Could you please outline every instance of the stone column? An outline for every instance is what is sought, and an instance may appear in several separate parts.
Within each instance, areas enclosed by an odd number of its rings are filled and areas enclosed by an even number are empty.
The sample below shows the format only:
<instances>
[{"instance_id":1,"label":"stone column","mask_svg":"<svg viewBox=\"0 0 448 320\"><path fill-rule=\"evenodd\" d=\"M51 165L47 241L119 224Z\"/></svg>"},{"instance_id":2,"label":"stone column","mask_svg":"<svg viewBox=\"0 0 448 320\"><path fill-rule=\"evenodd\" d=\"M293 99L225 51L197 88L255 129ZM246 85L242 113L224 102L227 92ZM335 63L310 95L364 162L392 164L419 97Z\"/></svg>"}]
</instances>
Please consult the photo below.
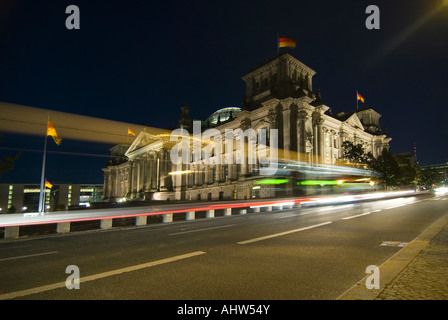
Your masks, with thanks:
<instances>
[{"instance_id":1,"label":"stone column","mask_svg":"<svg viewBox=\"0 0 448 320\"><path fill-rule=\"evenodd\" d=\"M289 107L283 110L283 145L284 155L286 159L290 159L290 152L289 152L291 148L291 139L290 134L291 130L290 125L291 121L290 120L291 111L290 111Z\"/></svg>"},{"instance_id":2,"label":"stone column","mask_svg":"<svg viewBox=\"0 0 448 320\"><path fill-rule=\"evenodd\" d=\"M315 154L315 162L318 163L322 162L323 158L323 149L322 144L323 146L322 135L322 125L324 121L322 118L317 118L313 120L314 130L314 138L315 144L314 142Z\"/></svg>"},{"instance_id":3,"label":"stone column","mask_svg":"<svg viewBox=\"0 0 448 320\"><path fill-rule=\"evenodd\" d=\"M330 148L331 146L330 151L331 149L330 162L332 164L334 164L335 160L334 162L334 141L335 133L337 133L333 130L330 130L330 145L331 143Z\"/></svg>"},{"instance_id":4,"label":"stone column","mask_svg":"<svg viewBox=\"0 0 448 320\"><path fill-rule=\"evenodd\" d=\"M320 142L321 149L321 153L320 153L322 158L321 158L323 163L326 163L327 159L326 158L326 151L327 147L326 142L327 131L326 128L322 127L321 132L321 144Z\"/></svg>"},{"instance_id":5,"label":"stone column","mask_svg":"<svg viewBox=\"0 0 448 320\"><path fill-rule=\"evenodd\" d=\"M109 186L108 188L109 173L105 171L103 176L104 180L103 179L104 183L103 198L104 199L105 199L109 197Z\"/></svg>"},{"instance_id":6,"label":"stone column","mask_svg":"<svg viewBox=\"0 0 448 320\"><path fill-rule=\"evenodd\" d=\"M157 189L157 159L153 154L151 157L150 163L151 161L151 181L150 186L151 190L153 190Z\"/></svg>"},{"instance_id":7,"label":"stone column","mask_svg":"<svg viewBox=\"0 0 448 320\"><path fill-rule=\"evenodd\" d=\"M151 189L151 180L152 176L151 159L149 154L148 154L145 160L145 182L145 191L150 191Z\"/></svg>"},{"instance_id":8,"label":"stone column","mask_svg":"<svg viewBox=\"0 0 448 320\"><path fill-rule=\"evenodd\" d=\"M158 154L158 182L159 190L160 190L165 187L164 180L164 159L165 161L164 156L162 151L159 151Z\"/></svg>"},{"instance_id":9,"label":"stone column","mask_svg":"<svg viewBox=\"0 0 448 320\"><path fill-rule=\"evenodd\" d=\"M343 145L343 141L344 143L347 133L345 131L341 130L339 133L339 157L342 157L344 152Z\"/></svg>"},{"instance_id":10,"label":"stone column","mask_svg":"<svg viewBox=\"0 0 448 320\"><path fill-rule=\"evenodd\" d=\"M302 110L298 112L298 118L297 122L298 130L297 129L298 135L298 153L299 161L306 161L306 129L305 131L306 122L309 117L306 111Z\"/></svg>"},{"instance_id":11,"label":"stone column","mask_svg":"<svg viewBox=\"0 0 448 320\"><path fill-rule=\"evenodd\" d=\"M129 197L131 196L132 192L132 186L133 176L132 163L130 163L128 167L128 186L127 190L128 188Z\"/></svg>"},{"instance_id":12,"label":"stone column","mask_svg":"<svg viewBox=\"0 0 448 320\"><path fill-rule=\"evenodd\" d=\"M113 187L112 188L112 195L113 197L117 197L118 193L118 188L119 178L117 173L118 171L115 167L112 172L112 183Z\"/></svg>"}]
</instances>

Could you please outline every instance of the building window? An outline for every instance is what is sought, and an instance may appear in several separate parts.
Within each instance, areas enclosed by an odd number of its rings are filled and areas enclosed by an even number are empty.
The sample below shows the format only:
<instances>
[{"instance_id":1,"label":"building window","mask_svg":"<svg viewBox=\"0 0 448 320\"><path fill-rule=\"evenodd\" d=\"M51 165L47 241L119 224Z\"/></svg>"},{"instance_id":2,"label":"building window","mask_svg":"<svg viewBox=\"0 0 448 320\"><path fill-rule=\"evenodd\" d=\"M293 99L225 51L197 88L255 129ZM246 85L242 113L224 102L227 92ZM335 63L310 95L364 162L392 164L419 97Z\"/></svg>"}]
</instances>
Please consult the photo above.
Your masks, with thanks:
<instances>
[{"instance_id":1,"label":"building window","mask_svg":"<svg viewBox=\"0 0 448 320\"><path fill-rule=\"evenodd\" d=\"M212 183L212 184L216 182L216 165L214 165L211 171L211 176L210 183Z\"/></svg>"},{"instance_id":2,"label":"building window","mask_svg":"<svg viewBox=\"0 0 448 320\"><path fill-rule=\"evenodd\" d=\"M228 177L229 170L229 166L226 164L225 166L224 164L223 171L223 181L227 181Z\"/></svg>"},{"instance_id":3,"label":"building window","mask_svg":"<svg viewBox=\"0 0 448 320\"><path fill-rule=\"evenodd\" d=\"M71 206L72 188L71 184L70 186L69 184L68 191L68 206Z\"/></svg>"},{"instance_id":4,"label":"building window","mask_svg":"<svg viewBox=\"0 0 448 320\"><path fill-rule=\"evenodd\" d=\"M9 186L8 201L8 209L12 207L12 203L13 189L13 185L11 185Z\"/></svg>"},{"instance_id":5,"label":"building window","mask_svg":"<svg viewBox=\"0 0 448 320\"><path fill-rule=\"evenodd\" d=\"M241 175L241 171L242 169L241 164L237 164L236 167L236 176L238 179Z\"/></svg>"},{"instance_id":6,"label":"building window","mask_svg":"<svg viewBox=\"0 0 448 320\"><path fill-rule=\"evenodd\" d=\"M263 145L269 145L269 132L268 127L264 127L260 129L259 128L258 135L258 144Z\"/></svg>"}]
</instances>

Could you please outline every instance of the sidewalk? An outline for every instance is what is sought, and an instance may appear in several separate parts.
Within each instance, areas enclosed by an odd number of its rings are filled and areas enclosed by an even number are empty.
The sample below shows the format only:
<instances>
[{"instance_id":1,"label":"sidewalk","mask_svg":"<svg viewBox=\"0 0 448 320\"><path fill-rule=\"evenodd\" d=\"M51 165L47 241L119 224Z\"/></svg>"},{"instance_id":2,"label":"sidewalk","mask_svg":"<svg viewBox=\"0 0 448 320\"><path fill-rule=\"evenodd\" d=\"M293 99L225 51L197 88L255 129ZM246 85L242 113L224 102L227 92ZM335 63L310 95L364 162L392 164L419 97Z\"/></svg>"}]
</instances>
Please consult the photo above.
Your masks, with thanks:
<instances>
[{"instance_id":1,"label":"sidewalk","mask_svg":"<svg viewBox=\"0 0 448 320\"><path fill-rule=\"evenodd\" d=\"M448 225L445 225L441 232L437 234L424 250L402 271L399 274L376 298L376 300L448 300Z\"/></svg>"},{"instance_id":2,"label":"sidewalk","mask_svg":"<svg viewBox=\"0 0 448 320\"><path fill-rule=\"evenodd\" d=\"M448 300L448 213L432 225L421 234L379 267L380 273L380 289L367 289L365 283L368 275L339 297L338 300Z\"/></svg>"}]
</instances>

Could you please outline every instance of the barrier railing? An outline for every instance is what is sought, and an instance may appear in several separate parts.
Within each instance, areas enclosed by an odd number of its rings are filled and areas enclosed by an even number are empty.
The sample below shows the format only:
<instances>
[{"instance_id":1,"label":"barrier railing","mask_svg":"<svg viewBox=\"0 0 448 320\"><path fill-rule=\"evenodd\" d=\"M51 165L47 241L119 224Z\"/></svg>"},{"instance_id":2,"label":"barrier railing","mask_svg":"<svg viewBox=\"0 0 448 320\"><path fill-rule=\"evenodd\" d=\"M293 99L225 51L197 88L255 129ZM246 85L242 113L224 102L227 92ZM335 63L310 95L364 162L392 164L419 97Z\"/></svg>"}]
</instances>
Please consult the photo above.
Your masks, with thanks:
<instances>
[{"instance_id":1,"label":"barrier railing","mask_svg":"<svg viewBox=\"0 0 448 320\"><path fill-rule=\"evenodd\" d=\"M129 218L135 218L135 226L142 226L147 225L147 220L149 216L163 216L163 223L168 223L173 222L173 215L182 213L185 214L185 220L195 220L197 212L206 212L206 218L214 218L216 210L224 210L224 216L229 216L233 214L246 214L250 212L256 212L291 209L299 207L303 205L328 205L338 203L358 201L366 201L397 197L418 195L423 192L405 191L398 192L378 193L361 195L333 196L270 200L245 201L196 204L184 204L164 205L148 207L105 209L75 211L60 213L56 212L46 214L40 217L37 213L19 214L4 214L0 215L0 228L4 228L4 238L18 238L20 227L26 226L50 224L56 224L56 233L66 233L71 232L71 223L86 221L100 221L100 229L108 229L112 228L114 219Z\"/></svg>"}]
</instances>

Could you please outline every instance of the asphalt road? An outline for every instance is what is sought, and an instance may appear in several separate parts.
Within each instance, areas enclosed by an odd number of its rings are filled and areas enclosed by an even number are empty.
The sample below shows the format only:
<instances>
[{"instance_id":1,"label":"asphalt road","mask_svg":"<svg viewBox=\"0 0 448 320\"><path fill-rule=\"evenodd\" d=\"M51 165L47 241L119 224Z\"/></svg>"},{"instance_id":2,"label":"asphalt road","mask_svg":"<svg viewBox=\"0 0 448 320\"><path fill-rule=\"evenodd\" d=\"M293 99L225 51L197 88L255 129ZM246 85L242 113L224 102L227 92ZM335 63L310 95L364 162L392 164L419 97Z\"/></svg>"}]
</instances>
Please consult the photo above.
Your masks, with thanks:
<instances>
[{"instance_id":1,"label":"asphalt road","mask_svg":"<svg viewBox=\"0 0 448 320\"><path fill-rule=\"evenodd\" d=\"M448 212L448 196L425 195L359 203L237 215L128 228L90 231L0 242L0 299L128 299L161 300L306 300L335 299L366 275L365 271L368 265L380 265L398 251L400 247L379 245L384 241L409 242ZM76 274L65 271L68 265L78 266L81 278L78 290L66 288L66 279Z\"/></svg>"}]
</instances>

